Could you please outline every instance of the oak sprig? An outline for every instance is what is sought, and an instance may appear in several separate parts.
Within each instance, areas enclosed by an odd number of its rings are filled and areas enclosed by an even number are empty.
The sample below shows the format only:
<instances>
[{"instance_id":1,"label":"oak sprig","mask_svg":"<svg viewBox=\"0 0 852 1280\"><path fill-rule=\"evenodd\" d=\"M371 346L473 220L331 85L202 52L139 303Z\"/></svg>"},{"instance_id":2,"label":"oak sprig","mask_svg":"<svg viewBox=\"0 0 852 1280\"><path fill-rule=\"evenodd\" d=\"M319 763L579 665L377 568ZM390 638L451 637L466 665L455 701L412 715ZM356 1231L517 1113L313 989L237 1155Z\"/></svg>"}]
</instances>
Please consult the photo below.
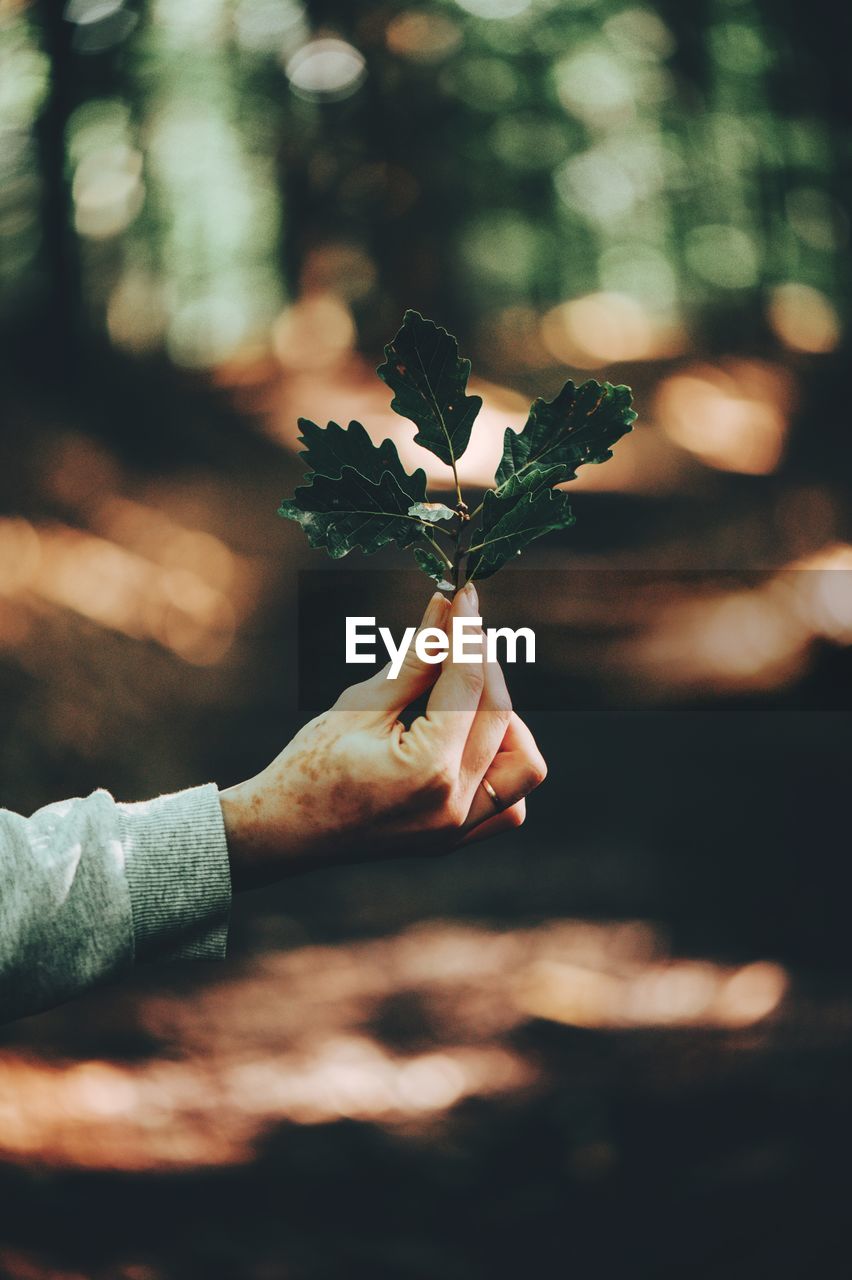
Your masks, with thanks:
<instances>
[{"instance_id":1,"label":"oak sprig","mask_svg":"<svg viewBox=\"0 0 852 1280\"><path fill-rule=\"evenodd\" d=\"M385 360L376 371L394 394L390 408L417 427L415 442L439 458L452 471L453 505L428 500L426 475L422 468L407 474L391 439L374 445L363 425L353 420L346 429L332 421L323 429L307 418L299 419L304 460L311 473L290 499L282 501L278 514L301 524L312 546L325 548L330 556L338 559L357 547L369 555L390 542L412 551L419 567L444 590L457 590L464 582L490 577L537 538L575 523L566 492L556 487L576 477L578 466L609 460L614 443L631 430L636 417L630 387L589 380L578 387L569 379L553 400L535 399L520 433L507 428L495 481L473 512L464 500L457 470L483 402L480 397L466 393L471 361L460 358L456 338L414 310L407 310L397 336L384 348Z\"/></svg>"}]
</instances>

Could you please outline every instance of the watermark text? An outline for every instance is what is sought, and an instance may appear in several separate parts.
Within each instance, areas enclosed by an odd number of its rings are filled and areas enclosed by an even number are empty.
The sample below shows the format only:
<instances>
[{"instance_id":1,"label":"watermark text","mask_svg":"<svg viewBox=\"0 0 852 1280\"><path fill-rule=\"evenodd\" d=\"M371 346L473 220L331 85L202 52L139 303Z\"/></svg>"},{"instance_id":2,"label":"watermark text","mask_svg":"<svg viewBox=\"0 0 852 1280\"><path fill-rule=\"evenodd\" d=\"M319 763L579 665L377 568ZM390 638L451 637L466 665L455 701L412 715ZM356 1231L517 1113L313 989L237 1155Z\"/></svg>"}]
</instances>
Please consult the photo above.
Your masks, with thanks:
<instances>
[{"instance_id":1,"label":"watermark text","mask_svg":"<svg viewBox=\"0 0 852 1280\"><path fill-rule=\"evenodd\" d=\"M429 627L418 630L413 626L407 627L397 645L389 628L382 626L376 628L376 618L372 616L347 616L345 622L345 660L347 664L372 664L377 661L376 648L380 639L390 659L389 679L397 679L413 641L415 653L419 660L430 665L442 663L450 654L454 663L479 663L497 661L499 640L505 643L505 661L510 664L518 661L519 642L524 641L524 662L535 663L535 632L529 627L512 628L504 627L482 629L482 618L465 616L453 617L451 636L438 627Z\"/></svg>"}]
</instances>

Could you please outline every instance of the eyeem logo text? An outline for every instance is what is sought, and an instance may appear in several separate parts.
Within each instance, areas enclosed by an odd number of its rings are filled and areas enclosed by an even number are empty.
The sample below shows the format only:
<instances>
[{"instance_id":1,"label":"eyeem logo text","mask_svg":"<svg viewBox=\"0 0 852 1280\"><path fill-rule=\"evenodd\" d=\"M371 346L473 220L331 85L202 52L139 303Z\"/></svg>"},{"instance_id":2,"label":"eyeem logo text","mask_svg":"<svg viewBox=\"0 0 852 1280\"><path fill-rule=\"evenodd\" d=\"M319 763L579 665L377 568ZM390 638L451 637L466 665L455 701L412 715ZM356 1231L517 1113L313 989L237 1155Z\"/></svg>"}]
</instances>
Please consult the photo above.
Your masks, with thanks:
<instances>
[{"instance_id":1,"label":"eyeem logo text","mask_svg":"<svg viewBox=\"0 0 852 1280\"><path fill-rule=\"evenodd\" d=\"M504 639L506 648L504 661L514 664L518 659L518 641L524 640L524 662L535 663L535 634L531 628L482 628L482 618L463 616L453 617L451 638L442 628L428 627L419 631L413 626L406 628L399 644L395 642L389 628L379 627L376 632L376 617L348 616L345 623L345 660L347 664L371 664L376 662L377 637L382 641L390 659L389 679L396 679L413 640L418 659L428 664L438 664L451 654L453 662L473 664L497 660L497 642Z\"/></svg>"}]
</instances>

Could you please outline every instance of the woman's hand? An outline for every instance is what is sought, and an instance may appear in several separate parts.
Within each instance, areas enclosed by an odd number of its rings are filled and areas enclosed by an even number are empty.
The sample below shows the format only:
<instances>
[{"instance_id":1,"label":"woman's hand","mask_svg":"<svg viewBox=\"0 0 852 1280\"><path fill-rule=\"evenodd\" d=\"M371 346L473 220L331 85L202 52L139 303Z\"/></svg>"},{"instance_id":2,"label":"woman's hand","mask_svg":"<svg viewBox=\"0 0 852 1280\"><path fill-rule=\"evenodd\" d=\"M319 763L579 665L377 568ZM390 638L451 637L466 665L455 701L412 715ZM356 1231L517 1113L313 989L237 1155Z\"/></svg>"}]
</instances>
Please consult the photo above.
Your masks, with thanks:
<instances>
[{"instance_id":1,"label":"woman's hand","mask_svg":"<svg viewBox=\"0 0 852 1280\"><path fill-rule=\"evenodd\" d=\"M525 814L525 797L546 777L546 766L530 732L514 712L499 663L458 664L448 656L441 666L422 663L411 644L397 680L387 679L388 666L366 681L348 688L329 711L306 724L271 764L254 778L220 793L235 889L265 883L315 866L412 854L443 854L460 845L522 824ZM478 599L471 583L450 603L435 593L420 625L450 630L452 615L478 616ZM432 686L426 711L406 730L398 716Z\"/></svg>"}]
</instances>

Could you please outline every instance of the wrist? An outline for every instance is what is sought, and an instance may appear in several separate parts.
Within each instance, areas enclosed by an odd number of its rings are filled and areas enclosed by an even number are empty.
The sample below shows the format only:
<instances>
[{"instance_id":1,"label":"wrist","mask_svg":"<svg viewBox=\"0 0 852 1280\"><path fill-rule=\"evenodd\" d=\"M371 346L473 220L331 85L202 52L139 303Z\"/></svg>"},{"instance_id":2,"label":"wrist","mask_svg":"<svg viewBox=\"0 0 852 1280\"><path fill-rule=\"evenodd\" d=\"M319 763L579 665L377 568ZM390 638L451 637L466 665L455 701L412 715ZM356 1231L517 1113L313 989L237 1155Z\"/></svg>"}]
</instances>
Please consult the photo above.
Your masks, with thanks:
<instances>
[{"instance_id":1,"label":"wrist","mask_svg":"<svg viewBox=\"0 0 852 1280\"><path fill-rule=\"evenodd\" d=\"M256 816L252 821L253 807L244 790L244 783L219 791L233 889L239 891L252 887L260 882L260 868L264 864L260 847L260 825Z\"/></svg>"},{"instance_id":2,"label":"wrist","mask_svg":"<svg viewBox=\"0 0 852 1280\"><path fill-rule=\"evenodd\" d=\"M274 784L264 774L219 792L233 886L238 891L259 887L307 871L314 862L298 832L282 816L282 805L275 795Z\"/></svg>"}]
</instances>

